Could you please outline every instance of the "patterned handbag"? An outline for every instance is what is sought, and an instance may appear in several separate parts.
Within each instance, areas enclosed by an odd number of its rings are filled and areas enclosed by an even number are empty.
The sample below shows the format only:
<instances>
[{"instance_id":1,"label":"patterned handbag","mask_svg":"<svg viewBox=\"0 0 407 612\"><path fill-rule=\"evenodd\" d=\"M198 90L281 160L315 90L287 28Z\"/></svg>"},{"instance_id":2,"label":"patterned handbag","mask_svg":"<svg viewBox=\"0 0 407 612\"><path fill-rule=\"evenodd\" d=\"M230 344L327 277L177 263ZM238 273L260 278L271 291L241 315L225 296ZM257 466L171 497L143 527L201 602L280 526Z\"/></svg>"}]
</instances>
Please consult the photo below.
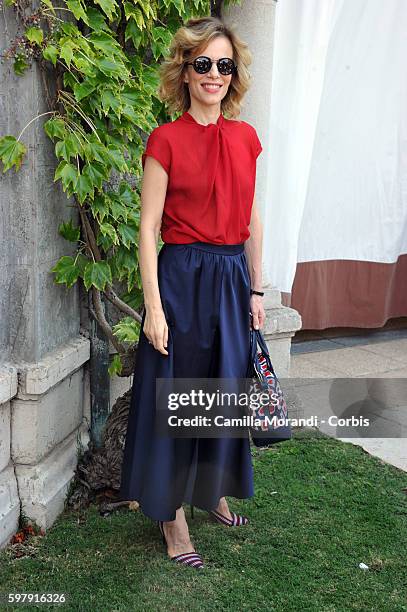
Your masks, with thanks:
<instances>
[{"instance_id":1,"label":"patterned handbag","mask_svg":"<svg viewBox=\"0 0 407 612\"><path fill-rule=\"evenodd\" d=\"M254 445L258 447L266 447L279 442L291 439L292 435L291 427L288 420L288 411L281 386L273 368L265 340L259 330L250 329L250 346L249 361L246 378L250 380L250 391L257 393L268 393L271 401L262 402L260 406L250 406L248 414L253 416L253 424L249 428ZM276 416L277 424L270 419Z\"/></svg>"}]
</instances>

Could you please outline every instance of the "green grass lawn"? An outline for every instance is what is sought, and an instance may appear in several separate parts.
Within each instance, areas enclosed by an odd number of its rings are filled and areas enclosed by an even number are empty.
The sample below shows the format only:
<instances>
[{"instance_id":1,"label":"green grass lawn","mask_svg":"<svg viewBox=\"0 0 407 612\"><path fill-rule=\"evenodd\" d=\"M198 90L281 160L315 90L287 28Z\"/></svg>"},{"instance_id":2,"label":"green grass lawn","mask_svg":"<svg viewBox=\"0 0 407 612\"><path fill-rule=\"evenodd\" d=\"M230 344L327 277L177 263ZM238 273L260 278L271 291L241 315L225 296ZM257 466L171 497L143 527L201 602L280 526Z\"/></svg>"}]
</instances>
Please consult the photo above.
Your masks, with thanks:
<instances>
[{"instance_id":1,"label":"green grass lawn","mask_svg":"<svg viewBox=\"0 0 407 612\"><path fill-rule=\"evenodd\" d=\"M299 432L294 439L266 451L253 450L256 496L250 500L229 500L231 509L247 514L251 520L250 525L233 529L211 522L205 512L195 509L195 520L189 520L191 538L206 563L202 572L170 562L155 524L140 513L121 509L103 519L94 505L78 520L78 515L64 513L43 538L34 538L33 557L14 559L9 548L0 553L0 590L18 592L66 592L68 603L59 609L93 611L174 611L185 610L270 611L407 611L407 495L401 490L407 486L407 474L370 456L359 447L307 432ZM369 566L368 570L358 569L361 562ZM19 611L34 608L18 606Z\"/></svg>"}]
</instances>

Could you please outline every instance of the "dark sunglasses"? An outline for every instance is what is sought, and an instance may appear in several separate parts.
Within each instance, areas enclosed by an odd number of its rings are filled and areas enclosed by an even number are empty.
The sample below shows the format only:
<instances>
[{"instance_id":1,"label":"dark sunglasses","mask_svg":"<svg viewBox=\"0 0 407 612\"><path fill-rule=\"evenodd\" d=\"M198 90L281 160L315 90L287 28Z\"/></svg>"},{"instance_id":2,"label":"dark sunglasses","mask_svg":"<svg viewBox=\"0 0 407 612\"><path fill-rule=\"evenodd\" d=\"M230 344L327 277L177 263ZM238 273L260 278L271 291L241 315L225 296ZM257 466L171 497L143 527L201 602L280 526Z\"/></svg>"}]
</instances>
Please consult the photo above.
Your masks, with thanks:
<instances>
[{"instance_id":1,"label":"dark sunglasses","mask_svg":"<svg viewBox=\"0 0 407 612\"><path fill-rule=\"evenodd\" d=\"M205 56L200 56L195 58L193 62L185 62L186 65L192 65L194 69L197 73L202 74L208 73L211 69L213 63L216 63L219 73L223 75L229 75L233 73L237 73L237 67L231 58L221 58L216 61L212 61L209 57Z\"/></svg>"}]
</instances>

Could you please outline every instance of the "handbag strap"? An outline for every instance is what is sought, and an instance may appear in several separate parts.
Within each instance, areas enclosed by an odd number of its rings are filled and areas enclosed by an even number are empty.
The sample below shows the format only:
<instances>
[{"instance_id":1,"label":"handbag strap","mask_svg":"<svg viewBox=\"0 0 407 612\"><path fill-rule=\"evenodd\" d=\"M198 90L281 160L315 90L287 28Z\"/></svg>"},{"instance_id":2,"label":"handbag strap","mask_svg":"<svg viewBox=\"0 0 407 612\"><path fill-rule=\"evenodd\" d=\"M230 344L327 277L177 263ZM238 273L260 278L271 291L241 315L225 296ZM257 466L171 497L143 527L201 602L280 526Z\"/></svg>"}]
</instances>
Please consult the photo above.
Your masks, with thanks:
<instances>
[{"instance_id":1,"label":"handbag strap","mask_svg":"<svg viewBox=\"0 0 407 612\"><path fill-rule=\"evenodd\" d=\"M267 366L269 370L276 379L277 376L273 367L267 346L263 336L260 331L252 328L250 330L250 340L249 361L246 376L251 377L252 365L257 358L257 351L258 345L262 353L266 360Z\"/></svg>"},{"instance_id":2,"label":"handbag strap","mask_svg":"<svg viewBox=\"0 0 407 612\"><path fill-rule=\"evenodd\" d=\"M262 353L266 360L268 368L272 374L276 377L276 374L273 367L267 346L266 342L265 342L264 338L259 329L258 330L254 330L256 342L254 344L256 345L255 352L257 349L257 344L258 344L260 348Z\"/></svg>"},{"instance_id":3,"label":"handbag strap","mask_svg":"<svg viewBox=\"0 0 407 612\"><path fill-rule=\"evenodd\" d=\"M257 341L255 333L254 334L255 330L251 329L250 330L250 341L249 356L246 377L250 377L252 374L252 370L253 364L256 358L257 345Z\"/></svg>"}]
</instances>

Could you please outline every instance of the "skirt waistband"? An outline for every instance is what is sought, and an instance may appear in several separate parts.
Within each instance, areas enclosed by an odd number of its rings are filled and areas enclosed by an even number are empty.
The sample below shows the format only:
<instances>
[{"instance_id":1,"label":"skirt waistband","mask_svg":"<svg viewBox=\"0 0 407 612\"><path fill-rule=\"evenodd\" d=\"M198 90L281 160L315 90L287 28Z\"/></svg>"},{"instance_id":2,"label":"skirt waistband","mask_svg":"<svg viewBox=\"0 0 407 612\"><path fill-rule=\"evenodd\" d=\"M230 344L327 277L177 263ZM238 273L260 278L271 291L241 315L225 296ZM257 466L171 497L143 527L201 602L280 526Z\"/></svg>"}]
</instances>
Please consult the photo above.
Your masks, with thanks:
<instances>
[{"instance_id":1,"label":"skirt waistband","mask_svg":"<svg viewBox=\"0 0 407 612\"><path fill-rule=\"evenodd\" d=\"M181 249L187 247L214 253L222 254L227 255L233 255L242 253L244 250L244 243L234 244L218 244L202 242L195 242L191 243L164 243L162 248L171 249Z\"/></svg>"}]
</instances>

